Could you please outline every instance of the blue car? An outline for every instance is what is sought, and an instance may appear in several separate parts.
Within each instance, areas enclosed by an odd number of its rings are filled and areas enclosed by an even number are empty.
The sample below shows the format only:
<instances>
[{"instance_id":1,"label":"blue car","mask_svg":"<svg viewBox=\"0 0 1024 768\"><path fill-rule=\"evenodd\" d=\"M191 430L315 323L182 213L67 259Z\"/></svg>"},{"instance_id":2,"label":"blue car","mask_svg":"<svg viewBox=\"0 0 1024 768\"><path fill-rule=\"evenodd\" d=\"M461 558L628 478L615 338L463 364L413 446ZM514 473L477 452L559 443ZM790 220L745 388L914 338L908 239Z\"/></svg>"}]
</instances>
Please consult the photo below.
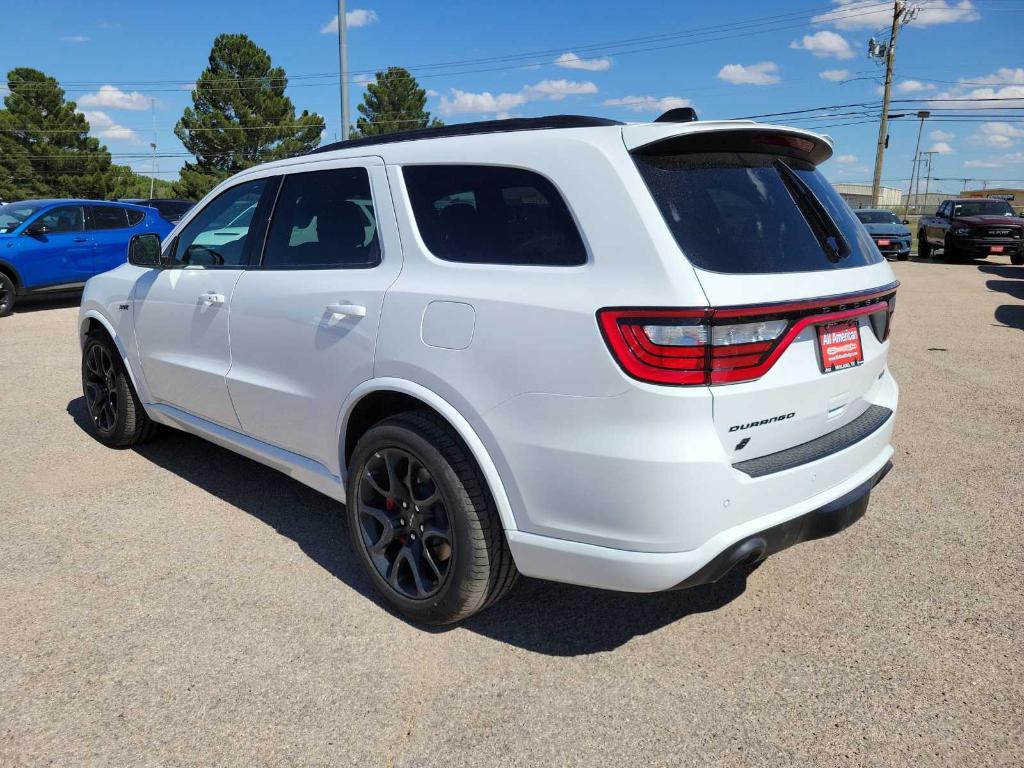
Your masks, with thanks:
<instances>
[{"instance_id":1,"label":"blue car","mask_svg":"<svg viewBox=\"0 0 1024 768\"><path fill-rule=\"evenodd\" d=\"M129 240L136 234L149 231L164 238L173 227L152 208L122 203L65 199L61 200L31 200L0 205L0 317L12 313L16 298L80 289L90 277L113 268L126 261Z\"/></svg>"},{"instance_id":2,"label":"blue car","mask_svg":"<svg viewBox=\"0 0 1024 768\"><path fill-rule=\"evenodd\" d=\"M901 221L892 211L885 209L858 209L853 212L864 225L882 254L887 257L894 257L901 262L910 258L912 236L906 221Z\"/></svg>"}]
</instances>

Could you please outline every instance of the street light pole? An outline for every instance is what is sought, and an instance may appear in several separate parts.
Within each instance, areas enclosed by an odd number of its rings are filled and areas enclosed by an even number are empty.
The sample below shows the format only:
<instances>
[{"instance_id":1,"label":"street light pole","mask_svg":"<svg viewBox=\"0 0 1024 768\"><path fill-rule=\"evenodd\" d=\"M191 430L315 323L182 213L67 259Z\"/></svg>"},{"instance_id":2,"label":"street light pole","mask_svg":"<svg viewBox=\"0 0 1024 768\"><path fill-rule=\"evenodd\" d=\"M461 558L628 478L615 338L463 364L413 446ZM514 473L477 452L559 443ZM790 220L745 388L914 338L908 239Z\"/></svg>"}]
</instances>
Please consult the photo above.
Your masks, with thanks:
<instances>
[{"instance_id":1,"label":"street light pole","mask_svg":"<svg viewBox=\"0 0 1024 768\"><path fill-rule=\"evenodd\" d=\"M918 159L921 137L923 129L923 124L926 118L930 117L930 111L922 110L916 113L920 120L919 127L915 149L914 158L912 169L912 174L908 188L907 201L905 207L904 218L907 218L909 211L911 191L914 187L914 180L918 165Z\"/></svg>"},{"instance_id":2,"label":"street light pole","mask_svg":"<svg viewBox=\"0 0 1024 768\"><path fill-rule=\"evenodd\" d=\"M349 139L349 118L348 85L347 42L347 34L346 5L345 0L338 0L338 25L339 53L341 116L341 137L343 141Z\"/></svg>"},{"instance_id":3,"label":"street light pole","mask_svg":"<svg viewBox=\"0 0 1024 768\"><path fill-rule=\"evenodd\" d=\"M152 199L154 196L155 178L157 170L156 149L157 146L155 142L151 142L150 145L152 152L151 184L149 197Z\"/></svg>"}]
</instances>

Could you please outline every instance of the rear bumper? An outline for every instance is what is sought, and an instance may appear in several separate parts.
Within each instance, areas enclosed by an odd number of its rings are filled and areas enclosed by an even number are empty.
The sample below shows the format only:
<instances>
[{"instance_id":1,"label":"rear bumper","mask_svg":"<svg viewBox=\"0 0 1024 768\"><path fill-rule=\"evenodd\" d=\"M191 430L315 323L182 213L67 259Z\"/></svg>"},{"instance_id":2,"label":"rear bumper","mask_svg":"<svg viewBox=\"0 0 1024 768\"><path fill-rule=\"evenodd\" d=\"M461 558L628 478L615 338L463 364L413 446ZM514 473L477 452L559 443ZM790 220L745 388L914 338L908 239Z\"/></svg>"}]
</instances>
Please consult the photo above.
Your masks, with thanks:
<instances>
[{"instance_id":1,"label":"rear bumper","mask_svg":"<svg viewBox=\"0 0 1024 768\"><path fill-rule=\"evenodd\" d=\"M892 448L886 444L885 449L871 462L842 484L795 507L767 514L720 532L696 549L682 552L641 552L617 549L516 531L506 531L512 553L520 573L532 577L618 591L635 592L656 592L716 581L740 562L757 560L801 542L835 534L847 528L865 513L872 488L885 476L891 467Z\"/></svg>"}]
</instances>

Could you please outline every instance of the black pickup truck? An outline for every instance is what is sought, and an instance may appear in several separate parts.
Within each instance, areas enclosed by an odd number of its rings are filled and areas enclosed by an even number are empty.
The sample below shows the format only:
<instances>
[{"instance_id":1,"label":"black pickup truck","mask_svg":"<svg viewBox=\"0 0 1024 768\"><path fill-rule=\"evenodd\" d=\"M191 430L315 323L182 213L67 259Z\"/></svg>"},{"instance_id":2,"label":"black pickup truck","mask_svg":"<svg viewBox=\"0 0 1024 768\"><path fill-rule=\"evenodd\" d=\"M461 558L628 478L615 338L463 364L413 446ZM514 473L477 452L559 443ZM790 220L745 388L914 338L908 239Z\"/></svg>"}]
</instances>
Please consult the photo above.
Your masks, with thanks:
<instances>
[{"instance_id":1,"label":"black pickup truck","mask_svg":"<svg viewBox=\"0 0 1024 768\"><path fill-rule=\"evenodd\" d=\"M934 215L920 218L918 236L918 255L924 258L934 255L934 249L942 249L946 259L985 257L989 255L1008 255L1014 265L1024 265L1024 219L1017 217L1008 202L1004 200L984 198L960 198L944 200Z\"/></svg>"}]
</instances>

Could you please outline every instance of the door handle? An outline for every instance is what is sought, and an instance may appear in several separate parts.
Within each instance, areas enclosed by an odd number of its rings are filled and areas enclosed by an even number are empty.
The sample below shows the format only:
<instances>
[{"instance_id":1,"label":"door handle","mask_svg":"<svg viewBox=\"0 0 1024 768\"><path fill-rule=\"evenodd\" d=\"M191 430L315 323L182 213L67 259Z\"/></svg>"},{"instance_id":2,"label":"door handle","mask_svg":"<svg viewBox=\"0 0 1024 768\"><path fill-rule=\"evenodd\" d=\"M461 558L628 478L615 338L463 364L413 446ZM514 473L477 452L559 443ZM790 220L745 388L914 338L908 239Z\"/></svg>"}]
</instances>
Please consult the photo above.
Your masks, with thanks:
<instances>
[{"instance_id":1,"label":"door handle","mask_svg":"<svg viewBox=\"0 0 1024 768\"><path fill-rule=\"evenodd\" d=\"M354 317L358 318L365 317L367 311L365 306L344 303L330 304L326 307L326 311L334 318Z\"/></svg>"},{"instance_id":2,"label":"door handle","mask_svg":"<svg viewBox=\"0 0 1024 768\"><path fill-rule=\"evenodd\" d=\"M221 294L216 293L212 291L209 291L200 295L200 303L204 306L217 306L225 304L225 297Z\"/></svg>"},{"instance_id":3,"label":"door handle","mask_svg":"<svg viewBox=\"0 0 1024 768\"><path fill-rule=\"evenodd\" d=\"M72 242L80 243L88 241L86 237L75 237Z\"/></svg>"}]
</instances>

